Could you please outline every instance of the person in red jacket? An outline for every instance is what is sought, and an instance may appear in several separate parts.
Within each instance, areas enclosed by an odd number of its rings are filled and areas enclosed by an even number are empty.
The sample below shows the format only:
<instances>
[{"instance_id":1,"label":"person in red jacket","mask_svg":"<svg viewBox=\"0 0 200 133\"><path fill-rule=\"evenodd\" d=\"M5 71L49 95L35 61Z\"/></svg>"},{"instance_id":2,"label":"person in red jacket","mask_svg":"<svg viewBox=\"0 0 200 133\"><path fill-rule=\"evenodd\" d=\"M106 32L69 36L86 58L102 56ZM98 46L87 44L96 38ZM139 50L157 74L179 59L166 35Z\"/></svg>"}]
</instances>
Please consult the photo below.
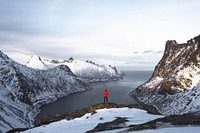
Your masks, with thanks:
<instances>
[{"instance_id":1,"label":"person in red jacket","mask_svg":"<svg viewBox=\"0 0 200 133\"><path fill-rule=\"evenodd\" d=\"M107 103L108 103L108 92L105 88L104 93L104 104Z\"/></svg>"}]
</instances>

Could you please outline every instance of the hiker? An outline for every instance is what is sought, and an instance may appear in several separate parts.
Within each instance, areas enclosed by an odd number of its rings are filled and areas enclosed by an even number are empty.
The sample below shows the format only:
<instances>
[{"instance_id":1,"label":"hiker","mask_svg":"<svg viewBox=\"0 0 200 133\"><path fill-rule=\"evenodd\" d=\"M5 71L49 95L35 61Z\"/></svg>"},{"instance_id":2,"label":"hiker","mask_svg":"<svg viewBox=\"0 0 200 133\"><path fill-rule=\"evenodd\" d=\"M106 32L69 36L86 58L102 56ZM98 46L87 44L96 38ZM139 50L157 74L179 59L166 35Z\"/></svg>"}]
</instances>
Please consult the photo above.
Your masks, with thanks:
<instances>
[{"instance_id":1,"label":"hiker","mask_svg":"<svg viewBox=\"0 0 200 133\"><path fill-rule=\"evenodd\" d=\"M107 103L108 103L108 92L105 88L104 93L104 104Z\"/></svg>"}]
</instances>

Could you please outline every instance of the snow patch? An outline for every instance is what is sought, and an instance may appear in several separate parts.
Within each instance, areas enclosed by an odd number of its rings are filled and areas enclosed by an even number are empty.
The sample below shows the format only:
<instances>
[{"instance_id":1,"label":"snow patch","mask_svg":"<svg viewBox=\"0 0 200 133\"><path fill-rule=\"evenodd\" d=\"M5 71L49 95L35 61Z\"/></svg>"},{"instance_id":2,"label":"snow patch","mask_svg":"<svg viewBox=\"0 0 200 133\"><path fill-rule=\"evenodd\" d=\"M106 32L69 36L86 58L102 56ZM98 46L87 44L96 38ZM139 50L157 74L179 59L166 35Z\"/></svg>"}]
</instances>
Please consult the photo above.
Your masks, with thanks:
<instances>
[{"instance_id":1,"label":"snow patch","mask_svg":"<svg viewBox=\"0 0 200 133\"><path fill-rule=\"evenodd\" d=\"M144 83L144 87L153 88L159 84L163 79L164 78L159 77L155 77L153 78L148 82L145 84Z\"/></svg>"}]
</instances>

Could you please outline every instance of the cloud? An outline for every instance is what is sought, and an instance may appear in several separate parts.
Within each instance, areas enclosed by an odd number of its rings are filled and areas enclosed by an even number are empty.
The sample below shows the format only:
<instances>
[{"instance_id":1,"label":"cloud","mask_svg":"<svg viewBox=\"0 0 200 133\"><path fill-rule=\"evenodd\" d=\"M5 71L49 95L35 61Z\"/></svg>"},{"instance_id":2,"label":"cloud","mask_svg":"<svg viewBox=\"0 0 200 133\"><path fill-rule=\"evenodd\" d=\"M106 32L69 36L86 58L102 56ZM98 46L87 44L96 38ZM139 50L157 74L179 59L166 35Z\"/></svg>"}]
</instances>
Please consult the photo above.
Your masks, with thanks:
<instances>
[{"instance_id":1,"label":"cloud","mask_svg":"<svg viewBox=\"0 0 200 133\"><path fill-rule=\"evenodd\" d=\"M143 51L143 54L160 54L164 52L162 51L158 51L150 50L147 50Z\"/></svg>"},{"instance_id":2,"label":"cloud","mask_svg":"<svg viewBox=\"0 0 200 133\"><path fill-rule=\"evenodd\" d=\"M134 55L145 54L162 54L164 52L160 50L158 51L150 50L146 50L141 52L137 51L134 51L133 53Z\"/></svg>"},{"instance_id":3,"label":"cloud","mask_svg":"<svg viewBox=\"0 0 200 133\"><path fill-rule=\"evenodd\" d=\"M155 53L159 54L163 54L165 52L161 51L158 51Z\"/></svg>"},{"instance_id":4,"label":"cloud","mask_svg":"<svg viewBox=\"0 0 200 133\"><path fill-rule=\"evenodd\" d=\"M200 25L199 24L200 18L196 17L200 11L200 1L180 1L150 2L126 0L127 1L109 1L105 0L93 1L76 1L60 0L56 1L52 0L45 0L40 2L36 1L0 1L0 15L1 19L0 24L0 49L20 61L19 55L24 59L33 54L39 55L43 57L52 59L61 58L68 58L72 56L78 59L98 61L101 64L107 63L115 66L116 65L133 66L137 64L139 68L148 64L148 59L153 61L148 65L153 66L159 61L165 46L165 41L171 39L175 39L182 42L199 34Z\"/></svg>"},{"instance_id":5,"label":"cloud","mask_svg":"<svg viewBox=\"0 0 200 133\"><path fill-rule=\"evenodd\" d=\"M135 54L136 54L140 53L137 51L132 52Z\"/></svg>"},{"instance_id":6,"label":"cloud","mask_svg":"<svg viewBox=\"0 0 200 133\"><path fill-rule=\"evenodd\" d=\"M145 54L154 53L154 51L152 50L147 50L142 52Z\"/></svg>"},{"instance_id":7,"label":"cloud","mask_svg":"<svg viewBox=\"0 0 200 133\"><path fill-rule=\"evenodd\" d=\"M6 32L10 34L12 33L13 34L26 34L24 35L29 34L37 34L42 32L38 29L31 27L31 26L19 23L18 24L16 23L5 23L7 24L3 23L5 24L0 24L1 33L4 32Z\"/></svg>"}]
</instances>

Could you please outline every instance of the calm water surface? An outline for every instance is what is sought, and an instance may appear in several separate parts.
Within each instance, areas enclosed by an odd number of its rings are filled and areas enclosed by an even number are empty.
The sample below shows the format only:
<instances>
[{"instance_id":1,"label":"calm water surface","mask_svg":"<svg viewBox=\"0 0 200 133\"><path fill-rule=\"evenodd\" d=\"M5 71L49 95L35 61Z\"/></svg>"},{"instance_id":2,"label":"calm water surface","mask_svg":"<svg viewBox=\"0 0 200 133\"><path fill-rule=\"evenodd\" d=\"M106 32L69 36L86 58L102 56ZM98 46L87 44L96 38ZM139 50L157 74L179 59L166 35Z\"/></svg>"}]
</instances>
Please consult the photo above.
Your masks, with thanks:
<instances>
[{"instance_id":1,"label":"calm water surface","mask_svg":"<svg viewBox=\"0 0 200 133\"><path fill-rule=\"evenodd\" d=\"M47 115L53 115L58 113L62 113L72 111L78 109L87 107L89 105L95 104L103 102L103 92L106 88L107 89L109 93L109 99L108 97L109 102L112 102L120 104L128 104L137 103L137 101L133 98L129 96L129 93L139 85L147 81L150 77L152 73L152 71L127 71L123 72L125 73L124 79L123 79L116 81L105 82L89 83L89 84L93 89L88 91L70 95L65 97L61 98L54 102L44 106L41 109L41 111L35 119L39 119Z\"/></svg>"}]
</instances>

